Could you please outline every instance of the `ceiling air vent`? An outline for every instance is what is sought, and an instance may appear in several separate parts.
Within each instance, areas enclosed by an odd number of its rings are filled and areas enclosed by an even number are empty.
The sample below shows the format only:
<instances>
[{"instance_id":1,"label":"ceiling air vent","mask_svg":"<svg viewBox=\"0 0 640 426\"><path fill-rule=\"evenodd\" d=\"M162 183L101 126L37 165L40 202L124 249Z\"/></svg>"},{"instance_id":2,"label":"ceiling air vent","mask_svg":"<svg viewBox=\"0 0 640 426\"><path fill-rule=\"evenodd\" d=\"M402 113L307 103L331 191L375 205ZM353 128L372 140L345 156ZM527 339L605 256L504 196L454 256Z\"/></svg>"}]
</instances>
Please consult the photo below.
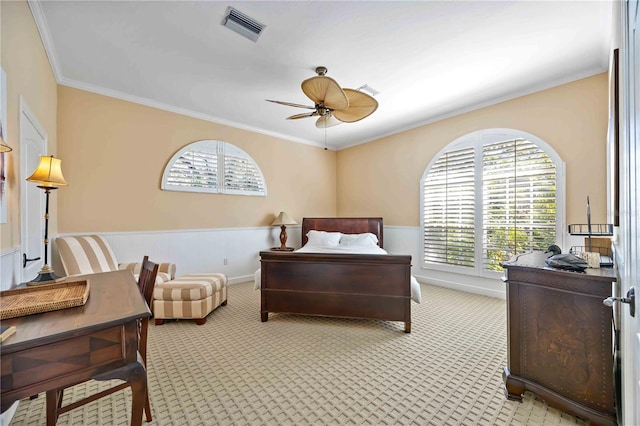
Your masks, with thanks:
<instances>
[{"instance_id":1,"label":"ceiling air vent","mask_svg":"<svg viewBox=\"0 0 640 426\"><path fill-rule=\"evenodd\" d=\"M222 25L243 36L255 42L256 42L261 33L264 29L265 25L259 22L234 8L229 6L225 17L222 23Z\"/></svg>"},{"instance_id":2,"label":"ceiling air vent","mask_svg":"<svg viewBox=\"0 0 640 426\"><path fill-rule=\"evenodd\" d=\"M375 96L379 94L380 92L371 87L367 84L366 84L362 86L361 86L356 90L361 91L368 93L372 96Z\"/></svg>"}]
</instances>

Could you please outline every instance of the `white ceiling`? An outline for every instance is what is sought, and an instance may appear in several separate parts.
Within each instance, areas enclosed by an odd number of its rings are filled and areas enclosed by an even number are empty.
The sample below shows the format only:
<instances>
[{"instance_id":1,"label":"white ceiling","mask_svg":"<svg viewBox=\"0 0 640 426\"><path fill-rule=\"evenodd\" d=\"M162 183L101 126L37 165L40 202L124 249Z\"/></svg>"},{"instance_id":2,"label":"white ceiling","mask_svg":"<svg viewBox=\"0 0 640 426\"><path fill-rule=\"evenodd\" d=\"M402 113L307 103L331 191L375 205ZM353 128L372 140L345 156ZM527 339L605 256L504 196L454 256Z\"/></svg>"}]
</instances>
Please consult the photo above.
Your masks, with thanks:
<instances>
[{"instance_id":1,"label":"white ceiling","mask_svg":"<svg viewBox=\"0 0 640 426\"><path fill-rule=\"evenodd\" d=\"M608 1L149 1L29 1L58 83L304 143L328 147L341 149L473 109L602 72L607 70L612 13L612 2ZM327 66L329 75L343 87L356 89L366 84L380 92L376 97L380 105L377 111L360 122L344 124L326 130L315 128L315 119L285 120L288 116L307 110L265 102L270 99L313 105L300 89L301 81L314 75L316 66ZM220 25L230 5L267 26L255 43Z\"/></svg>"}]
</instances>

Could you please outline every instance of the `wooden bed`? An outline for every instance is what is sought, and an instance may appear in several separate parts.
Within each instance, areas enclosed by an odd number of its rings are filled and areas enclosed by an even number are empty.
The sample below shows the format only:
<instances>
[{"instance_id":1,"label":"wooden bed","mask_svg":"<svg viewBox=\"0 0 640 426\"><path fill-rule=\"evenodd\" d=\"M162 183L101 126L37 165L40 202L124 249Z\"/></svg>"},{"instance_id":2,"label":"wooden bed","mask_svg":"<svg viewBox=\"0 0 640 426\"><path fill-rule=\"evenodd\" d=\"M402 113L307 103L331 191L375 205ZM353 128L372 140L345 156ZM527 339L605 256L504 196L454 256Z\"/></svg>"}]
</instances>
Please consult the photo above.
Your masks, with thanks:
<instances>
[{"instance_id":1,"label":"wooden bed","mask_svg":"<svg viewBox=\"0 0 640 426\"><path fill-rule=\"evenodd\" d=\"M411 333L411 255L334 254L261 251L261 320L266 323L269 313L289 313L354 318L362 318L404 322L404 332ZM302 225L302 246L306 244L308 230L314 230L349 234L372 233L378 237L379 246L383 248L383 227L382 218L304 218Z\"/></svg>"}]
</instances>

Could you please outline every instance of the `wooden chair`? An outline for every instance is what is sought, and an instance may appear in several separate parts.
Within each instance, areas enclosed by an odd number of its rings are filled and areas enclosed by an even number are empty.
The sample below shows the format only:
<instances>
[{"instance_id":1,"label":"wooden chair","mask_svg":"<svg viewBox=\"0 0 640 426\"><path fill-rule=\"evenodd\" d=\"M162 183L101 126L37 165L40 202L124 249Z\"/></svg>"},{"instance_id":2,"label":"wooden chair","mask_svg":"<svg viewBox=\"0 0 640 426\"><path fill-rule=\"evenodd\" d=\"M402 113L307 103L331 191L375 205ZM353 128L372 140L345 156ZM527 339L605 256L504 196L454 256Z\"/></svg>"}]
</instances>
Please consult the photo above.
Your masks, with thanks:
<instances>
[{"instance_id":1,"label":"wooden chair","mask_svg":"<svg viewBox=\"0 0 640 426\"><path fill-rule=\"evenodd\" d=\"M64 388L48 391L46 393L47 424L55 424L60 415L86 404L131 386L128 382L124 382L115 386L62 407L62 403L64 392ZM138 280L138 286L147 304L150 306L159 266L159 265L148 260L148 256L144 256ZM145 318L139 321L139 343L138 347L139 357L139 361L147 368L147 342L149 318ZM147 423L152 420L151 413L148 388L147 389L144 411ZM99 380L109 380L113 377L95 377Z\"/></svg>"}]
</instances>

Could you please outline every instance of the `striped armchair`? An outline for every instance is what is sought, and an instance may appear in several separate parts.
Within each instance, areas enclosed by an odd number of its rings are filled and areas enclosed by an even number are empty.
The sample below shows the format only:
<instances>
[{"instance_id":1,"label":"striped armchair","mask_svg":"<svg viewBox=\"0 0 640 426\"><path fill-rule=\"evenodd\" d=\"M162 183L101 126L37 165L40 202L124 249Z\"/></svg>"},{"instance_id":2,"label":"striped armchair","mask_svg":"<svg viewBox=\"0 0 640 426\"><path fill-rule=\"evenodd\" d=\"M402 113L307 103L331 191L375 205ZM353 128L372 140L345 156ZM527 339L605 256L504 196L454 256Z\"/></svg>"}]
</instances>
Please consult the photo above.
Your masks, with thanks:
<instances>
[{"instance_id":1,"label":"striped armchair","mask_svg":"<svg viewBox=\"0 0 640 426\"><path fill-rule=\"evenodd\" d=\"M102 237L98 235L86 235L84 236L72 236L56 238L54 242L61 260L65 273L69 276L105 272L126 269L131 270L137 280L141 267L141 263L127 263L119 264L111 248L106 240ZM159 268L155 284L159 284L174 279L176 267L174 263L161 263Z\"/></svg>"}]
</instances>

